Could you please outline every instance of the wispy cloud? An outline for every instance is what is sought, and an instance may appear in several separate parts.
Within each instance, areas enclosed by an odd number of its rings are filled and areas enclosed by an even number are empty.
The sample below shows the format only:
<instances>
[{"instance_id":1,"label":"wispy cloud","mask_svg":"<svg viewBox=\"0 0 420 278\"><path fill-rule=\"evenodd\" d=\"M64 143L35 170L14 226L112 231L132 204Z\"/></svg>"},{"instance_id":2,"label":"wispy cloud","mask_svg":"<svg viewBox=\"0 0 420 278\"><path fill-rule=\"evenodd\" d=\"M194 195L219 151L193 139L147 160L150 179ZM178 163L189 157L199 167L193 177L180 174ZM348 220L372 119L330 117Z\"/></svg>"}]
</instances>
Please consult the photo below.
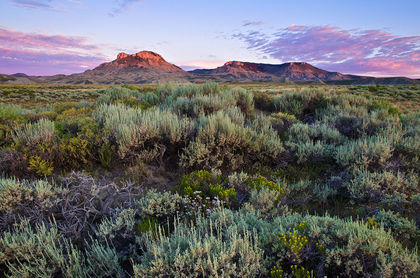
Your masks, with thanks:
<instances>
[{"instance_id":1,"label":"wispy cloud","mask_svg":"<svg viewBox=\"0 0 420 278\"><path fill-rule=\"evenodd\" d=\"M15 6L19 7L32 9L39 8L46 8L51 9L53 8L51 4L52 0L12 0Z\"/></svg>"},{"instance_id":2,"label":"wispy cloud","mask_svg":"<svg viewBox=\"0 0 420 278\"><path fill-rule=\"evenodd\" d=\"M283 62L292 61L306 61L329 70L360 74L369 74L381 76L388 75L404 75L416 77L420 75L420 36L399 36L380 30L368 30L352 29L348 30L333 26L302 26L292 25L269 34L261 31L247 31L234 34L235 38L242 40L248 48L259 52L263 55L268 55Z\"/></svg>"},{"instance_id":3,"label":"wispy cloud","mask_svg":"<svg viewBox=\"0 0 420 278\"><path fill-rule=\"evenodd\" d=\"M50 11L63 12L68 11L62 7L67 3L77 4L81 4L80 0L10 0L13 4L15 7L33 10L35 9L46 10Z\"/></svg>"},{"instance_id":4,"label":"wispy cloud","mask_svg":"<svg viewBox=\"0 0 420 278\"><path fill-rule=\"evenodd\" d=\"M75 36L53 35L21 32L13 30L5 29L0 28L0 73L6 73L23 72L30 74L38 75L64 73L66 74L83 71L86 67L90 68L97 65L107 58L99 52L102 51L96 46L88 43L86 38Z\"/></svg>"},{"instance_id":5,"label":"wispy cloud","mask_svg":"<svg viewBox=\"0 0 420 278\"><path fill-rule=\"evenodd\" d=\"M97 46L86 43L87 39L83 37L75 36L53 35L42 34L21 32L8 29L0 28L0 44L4 47L21 49L26 48L39 48L54 49L56 50L72 48L89 50L93 50L97 49Z\"/></svg>"},{"instance_id":6,"label":"wispy cloud","mask_svg":"<svg viewBox=\"0 0 420 278\"><path fill-rule=\"evenodd\" d=\"M258 26L263 25L263 21L257 21L247 20L243 22L242 27L254 26Z\"/></svg>"},{"instance_id":7,"label":"wispy cloud","mask_svg":"<svg viewBox=\"0 0 420 278\"><path fill-rule=\"evenodd\" d=\"M145 0L117 0L114 2L117 2L117 6L108 14L113 17L114 17L126 11L134 4L140 2L147 1Z\"/></svg>"}]
</instances>

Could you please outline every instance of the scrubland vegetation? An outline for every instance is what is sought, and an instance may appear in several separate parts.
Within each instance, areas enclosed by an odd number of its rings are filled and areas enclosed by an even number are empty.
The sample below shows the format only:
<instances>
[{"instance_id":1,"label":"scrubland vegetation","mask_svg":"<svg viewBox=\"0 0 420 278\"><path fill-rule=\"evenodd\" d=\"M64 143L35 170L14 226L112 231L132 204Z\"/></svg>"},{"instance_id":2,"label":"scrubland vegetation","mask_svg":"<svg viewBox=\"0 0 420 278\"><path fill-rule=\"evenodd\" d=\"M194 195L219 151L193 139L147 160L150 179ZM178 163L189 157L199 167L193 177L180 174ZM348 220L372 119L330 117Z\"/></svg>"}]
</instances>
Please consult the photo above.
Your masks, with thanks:
<instances>
[{"instance_id":1,"label":"scrubland vegetation","mask_svg":"<svg viewBox=\"0 0 420 278\"><path fill-rule=\"evenodd\" d=\"M11 277L365 277L418 277L420 273L418 246L420 242L420 112L420 86L297 86L247 85L243 88L210 83L202 85L166 85L143 87L124 86L120 87L0 87L0 258L0 276Z\"/></svg>"}]
</instances>

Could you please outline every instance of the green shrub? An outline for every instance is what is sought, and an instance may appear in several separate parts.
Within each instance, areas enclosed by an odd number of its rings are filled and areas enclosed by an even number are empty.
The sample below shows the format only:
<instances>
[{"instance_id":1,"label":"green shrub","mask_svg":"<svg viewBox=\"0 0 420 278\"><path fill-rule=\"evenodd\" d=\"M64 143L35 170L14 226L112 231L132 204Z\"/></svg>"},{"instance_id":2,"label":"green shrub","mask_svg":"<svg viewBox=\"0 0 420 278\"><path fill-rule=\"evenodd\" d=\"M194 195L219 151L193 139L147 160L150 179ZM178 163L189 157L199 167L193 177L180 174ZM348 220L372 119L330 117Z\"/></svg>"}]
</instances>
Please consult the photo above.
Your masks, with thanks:
<instances>
[{"instance_id":1,"label":"green shrub","mask_svg":"<svg viewBox=\"0 0 420 278\"><path fill-rule=\"evenodd\" d=\"M300 253L303 248L308 244L308 238L307 236L298 234L297 230L295 228L292 232L286 233L282 233L279 238L279 241L287 248L297 257L300 257Z\"/></svg>"},{"instance_id":2,"label":"green shrub","mask_svg":"<svg viewBox=\"0 0 420 278\"><path fill-rule=\"evenodd\" d=\"M48 219L53 215L55 205L61 194L61 188L55 186L44 180L37 180L32 182L22 181L12 178L8 179L2 178L0 181L0 231L3 231L7 229L12 225L20 222L24 217L34 223L40 223Z\"/></svg>"},{"instance_id":3,"label":"green shrub","mask_svg":"<svg viewBox=\"0 0 420 278\"><path fill-rule=\"evenodd\" d=\"M98 226L96 234L98 236L114 242L114 238L119 237L127 238L134 232L136 221L136 216L137 212L134 209L131 208L127 209L118 209L108 217L104 218Z\"/></svg>"},{"instance_id":4,"label":"green shrub","mask_svg":"<svg viewBox=\"0 0 420 278\"><path fill-rule=\"evenodd\" d=\"M383 225L386 229L390 229L395 237L400 240L404 242L409 243L413 245L417 242L418 243L420 239L420 230L416 226L415 222L404 217L398 213L392 211L380 210L374 214L376 220Z\"/></svg>"},{"instance_id":5,"label":"green shrub","mask_svg":"<svg viewBox=\"0 0 420 278\"><path fill-rule=\"evenodd\" d=\"M8 125L0 123L0 147L10 145L12 142L13 144L13 138L12 136L13 132L13 128Z\"/></svg>"},{"instance_id":6,"label":"green shrub","mask_svg":"<svg viewBox=\"0 0 420 278\"><path fill-rule=\"evenodd\" d=\"M0 123L8 122L12 121L21 122L25 122L25 117L24 119L23 115L28 113L31 111L23 109L20 107L16 105L10 104L0 103Z\"/></svg>"},{"instance_id":7,"label":"green shrub","mask_svg":"<svg viewBox=\"0 0 420 278\"><path fill-rule=\"evenodd\" d=\"M245 115L249 115L253 114L254 110L254 103L253 94L252 94L244 89L237 87L232 87L234 88L229 88L227 91L228 94L232 94L235 98L236 100L236 104Z\"/></svg>"},{"instance_id":8,"label":"green shrub","mask_svg":"<svg viewBox=\"0 0 420 278\"><path fill-rule=\"evenodd\" d=\"M266 177L259 175L256 175L249 177L243 182L252 189L257 189L257 190L265 188L270 190L273 191L279 192L280 194L284 194L284 189L278 184L272 181L269 181Z\"/></svg>"},{"instance_id":9,"label":"green shrub","mask_svg":"<svg viewBox=\"0 0 420 278\"><path fill-rule=\"evenodd\" d=\"M88 164L93 160L94 160L93 156L91 152L92 147L90 141L77 137L79 138L73 138L65 139L61 140L60 144L58 147L58 151L60 155L60 159L65 166L62 168L69 168L74 170L79 169Z\"/></svg>"},{"instance_id":10,"label":"green shrub","mask_svg":"<svg viewBox=\"0 0 420 278\"><path fill-rule=\"evenodd\" d=\"M389 205L396 204L401 204L410 200L410 196L420 191L418 187L419 181L417 175L413 174L409 174L405 175L399 172L395 174L389 171L375 172L370 172L366 170L355 170L353 174L355 176L347 183L347 188L352 198L359 201L382 202Z\"/></svg>"},{"instance_id":11,"label":"green shrub","mask_svg":"<svg viewBox=\"0 0 420 278\"><path fill-rule=\"evenodd\" d=\"M296 123L298 123L298 121L294 115L281 112L277 112L279 113L272 113L270 116L270 120L273 127L275 129L279 132L285 131L286 130L291 126Z\"/></svg>"},{"instance_id":12,"label":"green shrub","mask_svg":"<svg viewBox=\"0 0 420 278\"><path fill-rule=\"evenodd\" d=\"M288 140L285 144L296 157L298 164L304 163L308 161L313 161L317 162L321 161L330 160L333 158L335 147L342 144L346 141L341 134L336 129L323 125L307 125L298 123L290 127L288 131Z\"/></svg>"},{"instance_id":13,"label":"green shrub","mask_svg":"<svg viewBox=\"0 0 420 278\"><path fill-rule=\"evenodd\" d=\"M140 94L138 90L133 90L128 88L120 87L113 87L115 88L110 88L106 89L102 95L98 98L98 104L112 104L116 102L117 100L128 99L132 97L137 98Z\"/></svg>"},{"instance_id":14,"label":"green shrub","mask_svg":"<svg viewBox=\"0 0 420 278\"><path fill-rule=\"evenodd\" d=\"M192 98L184 97L179 97L171 103L169 104L171 109L176 113L180 115L185 115L191 117L198 117L202 115L209 115L230 106L234 107L236 103L234 97L231 95L222 96L224 95L206 95L202 96L196 96ZM169 100L166 101L169 102Z\"/></svg>"},{"instance_id":15,"label":"green shrub","mask_svg":"<svg viewBox=\"0 0 420 278\"><path fill-rule=\"evenodd\" d=\"M379 110L386 111L388 115L393 116L400 116L401 114L401 113L398 108L395 107L390 104L390 103L383 100L378 102L373 103L370 108L373 110Z\"/></svg>"},{"instance_id":16,"label":"green shrub","mask_svg":"<svg viewBox=\"0 0 420 278\"><path fill-rule=\"evenodd\" d=\"M186 277L256 277L260 273L262 258L262 251L257 246L254 233L246 231L242 232L238 225L226 226L223 220L219 221L203 218L199 218L194 226L178 223L176 228L173 233L167 236L160 234L155 240L153 236L146 234L145 243L145 250L139 261L133 264L135 277L157 277L162 276L177 277L181 276Z\"/></svg>"},{"instance_id":17,"label":"green shrub","mask_svg":"<svg viewBox=\"0 0 420 278\"><path fill-rule=\"evenodd\" d=\"M183 176L178 187L177 188L182 195L188 196L192 198L206 199L207 198L223 200L227 202L232 202L236 196L236 192L234 188L227 188L219 183L222 182L220 177L219 177L214 174L204 170L199 170Z\"/></svg>"},{"instance_id":18,"label":"green shrub","mask_svg":"<svg viewBox=\"0 0 420 278\"><path fill-rule=\"evenodd\" d=\"M138 206L141 214L147 216L160 219L173 219L178 213L182 213L184 204L184 200L179 194L175 193L173 194L169 192L158 192L155 190L149 190L146 194L137 201Z\"/></svg>"},{"instance_id":19,"label":"green shrub","mask_svg":"<svg viewBox=\"0 0 420 278\"><path fill-rule=\"evenodd\" d=\"M241 208L245 210L254 212L258 211L263 217L268 218L272 218L281 214L288 214L288 208L284 206L280 206L280 202L283 196L283 193L276 191L271 190L267 188L261 188L259 189L252 189L246 193L250 196L245 204Z\"/></svg>"},{"instance_id":20,"label":"green shrub","mask_svg":"<svg viewBox=\"0 0 420 278\"><path fill-rule=\"evenodd\" d=\"M259 92L255 92L254 95L255 108L257 108L264 111L272 112L276 112L276 108L274 104L274 97L265 93Z\"/></svg>"},{"instance_id":21,"label":"green shrub","mask_svg":"<svg viewBox=\"0 0 420 278\"><path fill-rule=\"evenodd\" d=\"M44 177L47 176L51 175L54 169L54 168L51 162L43 160L38 156L32 156L31 158L30 156L28 170L34 172L40 176Z\"/></svg>"},{"instance_id":22,"label":"green shrub","mask_svg":"<svg viewBox=\"0 0 420 278\"><path fill-rule=\"evenodd\" d=\"M32 230L30 226L27 222L23 222L12 231L4 233L0 239L0 244L1 252L0 263L6 271L4 274L10 277L52 277L56 272L61 272L64 277L74 277L75 274L80 277L83 272L82 259L82 254L60 235L56 227L49 228L45 225L38 226L36 231ZM60 247L60 241L64 241L64 245Z\"/></svg>"},{"instance_id":23,"label":"green shrub","mask_svg":"<svg viewBox=\"0 0 420 278\"><path fill-rule=\"evenodd\" d=\"M270 271L270 274L272 278L283 278L284 276L284 272L281 268L277 268L275 265Z\"/></svg>"},{"instance_id":24,"label":"green shrub","mask_svg":"<svg viewBox=\"0 0 420 278\"><path fill-rule=\"evenodd\" d=\"M156 235L158 231L158 223L156 219L151 217L143 217L141 221L137 223L135 228L138 235L139 234L145 233L147 232L151 232Z\"/></svg>"},{"instance_id":25,"label":"green shrub","mask_svg":"<svg viewBox=\"0 0 420 278\"><path fill-rule=\"evenodd\" d=\"M204 115L209 115L218 111L227 109L233 107L238 107L245 115L252 114L254 109L253 104L253 95L242 88L237 88L235 87L222 90L217 83L205 83L202 87L194 86L181 86L174 88L172 88L170 92L165 92L166 97L164 97L165 100L161 106L161 108L171 110L179 115L186 115L190 117L198 117Z\"/></svg>"},{"instance_id":26,"label":"green shrub","mask_svg":"<svg viewBox=\"0 0 420 278\"><path fill-rule=\"evenodd\" d=\"M110 132L105 135L104 140L115 140L119 147L118 151L121 158L132 156L136 151L146 148L148 144L156 146L160 143L173 144L179 143L187 138L192 128L191 122L186 118L181 118L170 112L157 109L151 109L144 111L134 109L121 104L116 105L100 105L94 114L95 120Z\"/></svg>"},{"instance_id":27,"label":"green shrub","mask_svg":"<svg viewBox=\"0 0 420 278\"><path fill-rule=\"evenodd\" d=\"M275 96L273 99L273 103L277 111L286 113L291 114L295 116L300 119L313 113L318 109L324 108L328 104L329 100L329 93L325 91L321 90L313 89L307 90L298 90L291 92L287 92L279 96Z\"/></svg>"},{"instance_id":28,"label":"green shrub","mask_svg":"<svg viewBox=\"0 0 420 278\"><path fill-rule=\"evenodd\" d=\"M292 265L291 268L291 273L295 276L293 277L300 278L313 278L313 271L310 271L306 269L303 267L299 267L296 265Z\"/></svg>"},{"instance_id":29,"label":"green shrub","mask_svg":"<svg viewBox=\"0 0 420 278\"><path fill-rule=\"evenodd\" d=\"M115 277L124 277L125 272L122 267L116 249L106 241L104 242L100 242L97 240L92 240L92 242L87 244L85 252L84 271L85 272L84 277L104 277L108 278Z\"/></svg>"},{"instance_id":30,"label":"green shrub","mask_svg":"<svg viewBox=\"0 0 420 278\"><path fill-rule=\"evenodd\" d=\"M32 124L33 123L28 123L23 127L16 130L13 138L15 142L21 142L26 145L34 145L40 142L48 142L52 141L55 137L54 122L44 119L42 119L37 122Z\"/></svg>"},{"instance_id":31,"label":"green shrub","mask_svg":"<svg viewBox=\"0 0 420 278\"><path fill-rule=\"evenodd\" d=\"M185 148L181 156L181 166L188 169L195 169L199 168L208 170L213 169L235 170L241 167L251 166L257 160L263 163L277 158L283 150L282 144L275 131L271 129L260 132L250 127L246 127L235 124L224 112L220 111L214 114L200 120L196 138Z\"/></svg>"},{"instance_id":32,"label":"green shrub","mask_svg":"<svg viewBox=\"0 0 420 278\"><path fill-rule=\"evenodd\" d=\"M334 128L324 125L316 124L318 125L309 125L297 123L290 127L289 132L288 130L289 135L289 139L298 142L304 142L312 140L316 141L320 141L326 144L341 145L345 140L341 134Z\"/></svg>"},{"instance_id":33,"label":"green shrub","mask_svg":"<svg viewBox=\"0 0 420 278\"><path fill-rule=\"evenodd\" d=\"M108 168L110 167L115 150L115 146L113 146L108 143L103 143L98 152L101 165L106 168Z\"/></svg>"},{"instance_id":34,"label":"green shrub","mask_svg":"<svg viewBox=\"0 0 420 278\"><path fill-rule=\"evenodd\" d=\"M346 276L355 277L362 275L377 275L382 277L413 276L420 269L416 253L408 251L395 241L390 234L381 229L370 229L363 223L324 216L302 216L295 214L264 220L254 213L244 211L234 212L224 209L217 209L205 217L199 217L194 226L177 222L173 233L167 236L161 235L157 237L148 234L144 235L145 248L142 257L133 263L136 276L158 276L162 275L175 276L185 275L189 277L219 275L222 270L231 277L251 277L268 275L274 264L292 273L290 266L305 265L305 269L313 269L316 277L333 276L343 272ZM287 243L280 241L281 234L285 235ZM296 240L291 239L296 233ZM234 241L236 247L232 249Z\"/></svg>"},{"instance_id":35,"label":"green shrub","mask_svg":"<svg viewBox=\"0 0 420 278\"><path fill-rule=\"evenodd\" d=\"M355 116L340 115L335 117L334 121L335 126L339 131L341 133L346 136L350 138L358 138L362 135L363 125L363 119L364 118Z\"/></svg>"},{"instance_id":36,"label":"green shrub","mask_svg":"<svg viewBox=\"0 0 420 278\"><path fill-rule=\"evenodd\" d=\"M391 156L394 149L394 142L393 138L382 136L375 136L373 137L365 137L358 140L350 141L346 144L340 146L336 149L335 158L337 163L345 167L352 166L362 166L366 167L371 166L376 166L383 165Z\"/></svg>"},{"instance_id":37,"label":"green shrub","mask_svg":"<svg viewBox=\"0 0 420 278\"><path fill-rule=\"evenodd\" d=\"M27 222L23 221L11 231L4 233L0 239L0 267L6 271L2 274L11 277L53 277L59 273L64 277L108 277L114 277L122 275L123 271L118 262L118 258L116 252L108 245L100 245L95 241L87 246L85 255L79 250L69 241L60 234L54 222L49 225L38 225L34 231Z\"/></svg>"}]
</instances>

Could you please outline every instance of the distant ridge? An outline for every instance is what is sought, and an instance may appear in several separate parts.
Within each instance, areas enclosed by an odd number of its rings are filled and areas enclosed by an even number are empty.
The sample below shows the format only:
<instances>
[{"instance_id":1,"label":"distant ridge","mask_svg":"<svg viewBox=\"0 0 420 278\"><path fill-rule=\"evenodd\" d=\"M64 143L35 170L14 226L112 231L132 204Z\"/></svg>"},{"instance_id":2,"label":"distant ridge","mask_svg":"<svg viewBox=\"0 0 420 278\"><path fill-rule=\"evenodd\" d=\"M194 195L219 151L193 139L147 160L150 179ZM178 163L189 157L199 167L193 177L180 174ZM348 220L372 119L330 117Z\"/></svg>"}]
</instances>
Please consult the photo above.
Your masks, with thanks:
<instances>
[{"instance_id":1,"label":"distant ridge","mask_svg":"<svg viewBox=\"0 0 420 278\"><path fill-rule=\"evenodd\" d=\"M14 73L16 74L12 74L11 76L18 77L27 77L29 76L23 73Z\"/></svg>"},{"instance_id":2,"label":"distant ridge","mask_svg":"<svg viewBox=\"0 0 420 278\"><path fill-rule=\"evenodd\" d=\"M234 61L230 61L221 66L214 69L199 69L188 72L173 64L169 63L160 55L151 51L143 51L133 54L119 53L115 60L101 64L93 69L80 73L65 75L61 74L52 76L27 76L24 72L11 75L1 75L0 82L7 83L42 83L91 84L95 83L108 84L129 84L158 83L174 81L179 82L190 82L203 83L208 81L225 82L276 82L299 83L330 84L345 84L349 85L362 84L420 84L420 79L413 79L402 77L379 78L344 74L337 72L330 72L313 66L305 62L292 62L280 64L270 64Z\"/></svg>"},{"instance_id":3,"label":"distant ridge","mask_svg":"<svg viewBox=\"0 0 420 278\"><path fill-rule=\"evenodd\" d=\"M348 84L409 84L418 83L418 80L411 79L404 77L379 78L353 75L344 74L337 72L331 72L317 68L305 62L292 62L280 64L271 64L255 63L235 61L228 61L223 66L213 69L198 69L189 72L204 77L234 82L281 82L304 83Z\"/></svg>"},{"instance_id":4,"label":"distant ridge","mask_svg":"<svg viewBox=\"0 0 420 278\"><path fill-rule=\"evenodd\" d=\"M343 75L343 74L335 72L329 72L315 67L305 62L294 62L279 64L278 65L235 61L229 61L222 66L215 69L206 70L195 70L190 72L195 74L215 76L232 81L277 81L284 82L288 81L297 82L309 82L320 83L328 80L348 80L356 77Z\"/></svg>"}]
</instances>

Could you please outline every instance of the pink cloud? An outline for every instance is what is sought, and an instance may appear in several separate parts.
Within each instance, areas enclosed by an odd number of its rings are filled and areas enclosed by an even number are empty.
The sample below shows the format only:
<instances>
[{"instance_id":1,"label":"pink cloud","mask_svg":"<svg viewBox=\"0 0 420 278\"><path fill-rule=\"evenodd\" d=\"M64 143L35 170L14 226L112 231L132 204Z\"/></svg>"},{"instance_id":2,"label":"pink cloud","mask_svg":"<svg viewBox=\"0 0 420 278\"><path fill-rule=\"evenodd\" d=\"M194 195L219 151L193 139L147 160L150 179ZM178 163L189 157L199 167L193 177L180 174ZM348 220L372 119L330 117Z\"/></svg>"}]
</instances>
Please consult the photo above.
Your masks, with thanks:
<instances>
[{"instance_id":1,"label":"pink cloud","mask_svg":"<svg viewBox=\"0 0 420 278\"><path fill-rule=\"evenodd\" d=\"M374 73L378 75L388 75L392 76L403 75L414 77L420 77L420 36L411 36L403 37L379 30L364 30L356 29L348 30L333 26L303 26L291 25L272 34L268 34L256 31L235 34L234 37L244 41L249 49L257 50L264 55L268 55L283 62L294 61L305 61L332 71L339 71L347 73L362 74Z\"/></svg>"},{"instance_id":2,"label":"pink cloud","mask_svg":"<svg viewBox=\"0 0 420 278\"><path fill-rule=\"evenodd\" d=\"M98 48L93 45L86 44L86 38L82 37L73 36L55 35L50 35L34 33L27 33L4 29L0 28L0 43L3 47L23 49L26 48L50 48L59 49L74 48L88 50L94 50Z\"/></svg>"},{"instance_id":3,"label":"pink cloud","mask_svg":"<svg viewBox=\"0 0 420 278\"><path fill-rule=\"evenodd\" d=\"M102 57L98 56L67 52L57 53L51 53L29 50L16 50L0 48L0 73L11 74L19 72L23 72L29 75L45 75L66 74L70 74L84 71L88 68L92 68L105 61Z\"/></svg>"},{"instance_id":4,"label":"pink cloud","mask_svg":"<svg viewBox=\"0 0 420 278\"><path fill-rule=\"evenodd\" d=\"M26 33L0 28L0 73L13 74L11 73L22 72L32 75L42 75L67 74L84 71L87 68L91 68L105 61L106 57L102 54L98 53L100 49L97 46L87 43L87 39L83 37L58 35L52 35L33 33Z\"/></svg>"}]
</instances>

